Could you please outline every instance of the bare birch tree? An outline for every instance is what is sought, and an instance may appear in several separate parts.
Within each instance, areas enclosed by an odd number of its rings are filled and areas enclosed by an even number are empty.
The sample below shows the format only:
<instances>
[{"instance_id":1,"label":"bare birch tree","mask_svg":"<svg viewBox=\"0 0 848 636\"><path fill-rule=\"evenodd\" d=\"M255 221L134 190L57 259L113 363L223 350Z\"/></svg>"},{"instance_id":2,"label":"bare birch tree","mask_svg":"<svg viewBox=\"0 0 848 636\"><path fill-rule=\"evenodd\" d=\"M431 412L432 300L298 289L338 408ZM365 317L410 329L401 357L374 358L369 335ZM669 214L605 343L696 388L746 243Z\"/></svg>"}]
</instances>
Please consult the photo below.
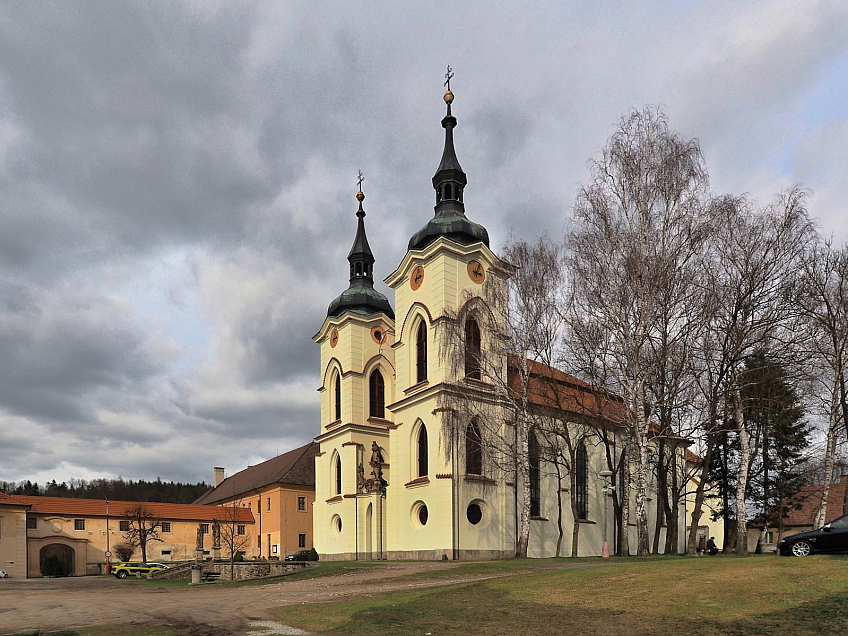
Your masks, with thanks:
<instances>
[{"instance_id":1,"label":"bare birch tree","mask_svg":"<svg viewBox=\"0 0 848 636\"><path fill-rule=\"evenodd\" d=\"M695 260L708 233L706 197L707 174L699 146L696 140L685 140L670 131L663 112L650 108L625 116L603 152L601 159L592 163L593 183L581 189L574 207L574 225L565 239L570 253L567 261L572 283L570 338L576 341L575 355L586 354L590 359L576 360L579 367L589 372L592 385L603 380L608 388L624 397L625 425L629 433L629 448L636 467L635 510L639 557L650 554L647 508L650 448L650 423L656 412L656 405L669 399L655 379L665 372L666 361L655 346L661 330L663 309L668 308L678 313L694 282L692 277Z\"/></svg>"},{"instance_id":2,"label":"bare birch tree","mask_svg":"<svg viewBox=\"0 0 848 636\"><path fill-rule=\"evenodd\" d=\"M827 512L827 498L832 480L836 449L837 434L840 429L848 431L844 424L848 421L848 388L845 368L848 363L848 247L835 248L831 241L813 243L802 262L801 275L797 281L794 298L806 336L801 353L816 362L821 372L817 382L828 406L828 427L826 433L824 490L822 500L816 519L817 528L825 523ZM843 513L848 512L848 502L843 502Z\"/></svg>"},{"instance_id":3,"label":"bare birch tree","mask_svg":"<svg viewBox=\"0 0 848 636\"><path fill-rule=\"evenodd\" d=\"M694 550L709 465L721 419L731 422L733 432L738 436L739 454L736 472L736 550L743 555L748 552L747 535L746 492L755 449L750 428L746 423L741 385L744 360L758 349L766 349L787 332L781 331L790 315L788 299L792 285L792 274L799 261L804 244L815 235L804 205L804 191L795 187L777 197L774 203L765 209L757 211L743 198L724 197L715 202L715 231L711 246L711 257L701 278L709 297L706 303L708 318L700 350L700 384L706 410L704 419L706 447L690 528L689 547Z\"/></svg>"}]
</instances>

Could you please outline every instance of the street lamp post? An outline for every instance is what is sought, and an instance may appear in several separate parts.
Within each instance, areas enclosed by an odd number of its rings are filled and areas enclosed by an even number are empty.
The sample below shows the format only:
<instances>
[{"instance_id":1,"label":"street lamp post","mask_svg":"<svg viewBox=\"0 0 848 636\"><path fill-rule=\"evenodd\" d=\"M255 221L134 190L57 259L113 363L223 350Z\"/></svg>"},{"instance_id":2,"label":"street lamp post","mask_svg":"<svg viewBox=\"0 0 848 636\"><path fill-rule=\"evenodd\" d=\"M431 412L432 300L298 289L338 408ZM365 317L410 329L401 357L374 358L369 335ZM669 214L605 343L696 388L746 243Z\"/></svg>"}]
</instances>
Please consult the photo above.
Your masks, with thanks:
<instances>
[{"instance_id":1,"label":"street lamp post","mask_svg":"<svg viewBox=\"0 0 848 636\"><path fill-rule=\"evenodd\" d=\"M607 531L607 512L608 506L607 502L609 494L614 488L614 487L609 480L612 476L612 471L604 470L598 473L604 480L604 487L602 491L604 499L603 504L604 516L603 537L602 558L609 558L610 554Z\"/></svg>"},{"instance_id":2,"label":"street lamp post","mask_svg":"<svg viewBox=\"0 0 848 636\"><path fill-rule=\"evenodd\" d=\"M111 561L110 538L109 515L109 502L108 498L105 498L106 506L106 560L107 558L106 566L106 573L109 574L111 573Z\"/></svg>"},{"instance_id":3,"label":"street lamp post","mask_svg":"<svg viewBox=\"0 0 848 636\"><path fill-rule=\"evenodd\" d=\"M94 484L90 484L97 489L104 498L106 507L106 550L105 554L106 560L106 574L111 574L111 560L110 539L109 516L109 501L106 492L100 487Z\"/></svg>"}]
</instances>

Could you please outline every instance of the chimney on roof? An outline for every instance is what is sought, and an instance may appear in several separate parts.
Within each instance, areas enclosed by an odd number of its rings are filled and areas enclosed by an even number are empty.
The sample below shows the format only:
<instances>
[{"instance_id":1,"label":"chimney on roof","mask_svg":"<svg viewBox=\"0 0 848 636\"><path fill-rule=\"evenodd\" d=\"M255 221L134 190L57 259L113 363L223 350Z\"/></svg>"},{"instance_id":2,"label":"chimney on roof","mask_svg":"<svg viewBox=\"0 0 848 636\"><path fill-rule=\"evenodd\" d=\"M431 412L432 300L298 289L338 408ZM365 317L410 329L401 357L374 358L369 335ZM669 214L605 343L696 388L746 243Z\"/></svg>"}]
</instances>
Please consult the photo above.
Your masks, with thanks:
<instances>
[{"instance_id":1,"label":"chimney on roof","mask_svg":"<svg viewBox=\"0 0 848 636\"><path fill-rule=\"evenodd\" d=\"M220 485L224 481L225 477L225 469L222 467L214 467L214 486L216 487Z\"/></svg>"}]
</instances>

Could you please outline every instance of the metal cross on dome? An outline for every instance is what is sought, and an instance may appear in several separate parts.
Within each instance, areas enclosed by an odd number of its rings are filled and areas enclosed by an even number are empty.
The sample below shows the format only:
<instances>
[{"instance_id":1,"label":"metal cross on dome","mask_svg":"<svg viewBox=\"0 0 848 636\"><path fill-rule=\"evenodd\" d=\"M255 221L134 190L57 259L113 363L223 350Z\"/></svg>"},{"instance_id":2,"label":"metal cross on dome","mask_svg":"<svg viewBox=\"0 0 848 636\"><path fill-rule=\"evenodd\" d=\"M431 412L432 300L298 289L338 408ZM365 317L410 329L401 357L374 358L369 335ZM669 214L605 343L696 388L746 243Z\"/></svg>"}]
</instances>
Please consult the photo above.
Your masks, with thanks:
<instances>
[{"instance_id":1,"label":"metal cross on dome","mask_svg":"<svg viewBox=\"0 0 848 636\"><path fill-rule=\"evenodd\" d=\"M364 178L363 174L360 169L358 172L358 190L361 191L361 187L364 180Z\"/></svg>"},{"instance_id":2,"label":"metal cross on dome","mask_svg":"<svg viewBox=\"0 0 848 636\"><path fill-rule=\"evenodd\" d=\"M452 69L449 64L447 67L447 71L445 75L446 79L444 86L446 86L447 90L450 90L450 81L454 75Z\"/></svg>"}]
</instances>

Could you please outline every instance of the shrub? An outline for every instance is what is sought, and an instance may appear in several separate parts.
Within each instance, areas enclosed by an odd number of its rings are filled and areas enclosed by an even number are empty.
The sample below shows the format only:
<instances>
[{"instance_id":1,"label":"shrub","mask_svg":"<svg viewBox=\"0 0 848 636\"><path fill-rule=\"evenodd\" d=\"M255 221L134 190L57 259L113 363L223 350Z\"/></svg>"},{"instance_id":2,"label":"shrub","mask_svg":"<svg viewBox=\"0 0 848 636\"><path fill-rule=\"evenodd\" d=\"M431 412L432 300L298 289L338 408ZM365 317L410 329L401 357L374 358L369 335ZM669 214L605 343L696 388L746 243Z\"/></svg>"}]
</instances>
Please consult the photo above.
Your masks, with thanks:
<instances>
[{"instance_id":1,"label":"shrub","mask_svg":"<svg viewBox=\"0 0 848 636\"><path fill-rule=\"evenodd\" d=\"M319 556L317 552L314 547L312 547L307 558L308 561L317 561L319 560Z\"/></svg>"},{"instance_id":2,"label":"shrub","mask_svg":"<svg viewBox=\"0 0 848 636\"><path fill-rule=\"evenodd\" d=\"M132 559L132 556L135 550L134 546L124 543L113 546L113 551L120 561L128 561Z\"/></svg>"}]
</instances>

